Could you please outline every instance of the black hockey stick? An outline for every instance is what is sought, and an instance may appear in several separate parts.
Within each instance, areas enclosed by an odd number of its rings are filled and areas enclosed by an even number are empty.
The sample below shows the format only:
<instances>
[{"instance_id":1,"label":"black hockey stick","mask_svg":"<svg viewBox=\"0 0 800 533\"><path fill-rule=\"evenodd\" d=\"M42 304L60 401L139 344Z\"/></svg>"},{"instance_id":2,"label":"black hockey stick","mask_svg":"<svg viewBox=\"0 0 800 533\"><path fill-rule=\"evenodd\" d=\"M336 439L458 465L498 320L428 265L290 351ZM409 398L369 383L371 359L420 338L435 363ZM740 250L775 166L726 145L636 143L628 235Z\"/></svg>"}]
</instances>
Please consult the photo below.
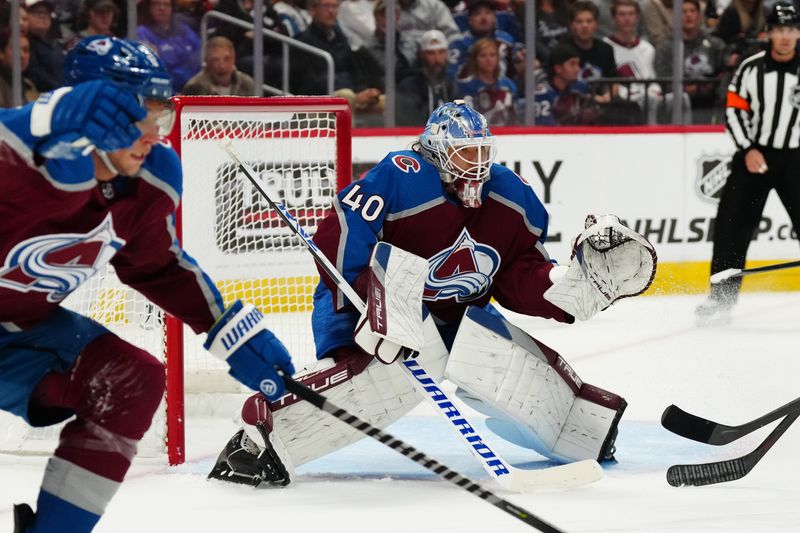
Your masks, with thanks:
<instances>
[{"instance_id":1,"label":"black hockey stick","mask_svg":"<svg viewBox=\"0 0 800 533\"><path fill-rule=\"evenodd\" d=\"M333 404L323 396L289 377L284 375L283 378L288 391L360 431L382 443L452 483L495 506L525 523L544 533L563 533L565 532L548 523L522 508L517 506L482 487L464 476L431 458L403 441L379 429Z\"/></svg>"},{"instance_id":2,"label":"black hockey stick","mask_svg":"<svg viewBox=\"0 0 800 533\"><path fill-rule=\"evenodd\" d=\"M711 275L710 282L713 284L719 283L730 278L741 277L749 274L765 272L784 269L800 267L800 261L792 261L789 262L746 269L737 269L731 268Z\"/></svg>"},{"instance_id":3,"label":"black hockey stick","mask_svg":"<svg viewBox=\"0 0 800 533\"><path fill-rule=\"evenodd\" d=\"M669 484L676 487L687 485L692 486L701 486L737 480L747 475L788 428L800 415L800 410L787 415L772 431L767 437L755 450L741 457L719 462L688 465L674 465L669 468L666 475Z\"/></svg>"},{"instance_id":4,"label":"black hockey stick","mask_svg":"<svg viewBox=\"0 0 800 533\"><path fill-rule=\"evenodd\" d=\"M800 397L760 417L739 426L730 426L709 420L687 412L674 405L667 407L662 415L661 422L662 426L671 432L692 440L713 445L724 445L734 441L786 415L796 411L800 411Z\"/></svg>"}]
</instances>

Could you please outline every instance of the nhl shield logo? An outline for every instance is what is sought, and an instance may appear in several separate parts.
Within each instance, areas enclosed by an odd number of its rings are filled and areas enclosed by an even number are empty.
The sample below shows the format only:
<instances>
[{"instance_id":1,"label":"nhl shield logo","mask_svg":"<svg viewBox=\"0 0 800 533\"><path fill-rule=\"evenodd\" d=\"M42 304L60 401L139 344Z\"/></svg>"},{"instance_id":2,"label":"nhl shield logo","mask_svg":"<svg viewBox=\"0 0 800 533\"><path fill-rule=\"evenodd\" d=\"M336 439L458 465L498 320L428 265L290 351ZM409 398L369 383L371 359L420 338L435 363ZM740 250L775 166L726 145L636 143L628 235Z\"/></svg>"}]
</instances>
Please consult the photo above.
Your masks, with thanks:
<instances>
[{"instance_id":1,"label":"nhl shield logo","mask_svg":"<svg viewBox=\"0 0 800 533\"><path fill-rule=\"evenodd\" d=\"M696 181L697 192L701 199L713 203L718 203L722 191L727 181L730 174L730 166L731 156L716 155L702 156L698 159L698 169Z\"/></svg>"}]
</instances>

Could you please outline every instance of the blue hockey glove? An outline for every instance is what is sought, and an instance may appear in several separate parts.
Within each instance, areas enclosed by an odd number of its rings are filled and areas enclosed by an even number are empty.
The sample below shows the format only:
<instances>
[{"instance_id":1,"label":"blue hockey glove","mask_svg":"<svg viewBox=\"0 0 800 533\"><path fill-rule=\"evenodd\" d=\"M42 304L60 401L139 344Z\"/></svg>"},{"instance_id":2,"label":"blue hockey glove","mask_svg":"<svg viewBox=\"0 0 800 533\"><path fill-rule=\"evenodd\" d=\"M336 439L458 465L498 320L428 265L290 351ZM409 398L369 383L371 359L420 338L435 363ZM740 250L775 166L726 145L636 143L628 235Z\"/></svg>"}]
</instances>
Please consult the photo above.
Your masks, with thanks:
<instances>
[{"instance_id":1,"label":"blue hockey glove","mask_svg":"<svg viewBox=\"0 0 800 533\"><path fill-rule=\"evenodd\" d=\"M49 158L73 159L86 154L94 146L104 151L112 151L129 147L142 135L135 123L147 117L147 112L133 94L106 80L94 80L71 87L62 87L50 93L45 93L34 103L31 113L31 134L45 139L36 149L40 155Z\"/></svg>"},{"instance_id":2,"label":"blue hockey glove","mask_svg":"<svg viewBox=\"0 0 800 533\"><path fill-rule=\"evenodd\" d=\"M240 300L228 308L208 333L204 347L214 355L227 361L230 367L230 375L251 389L262 392L269 400L274 401L280 398L284 393L284 384L277 372L278 368L290 376L295 372L289 353L281 342L267 328L264 315L251 304L243 305Z\"/></svg>"}]
</instances>

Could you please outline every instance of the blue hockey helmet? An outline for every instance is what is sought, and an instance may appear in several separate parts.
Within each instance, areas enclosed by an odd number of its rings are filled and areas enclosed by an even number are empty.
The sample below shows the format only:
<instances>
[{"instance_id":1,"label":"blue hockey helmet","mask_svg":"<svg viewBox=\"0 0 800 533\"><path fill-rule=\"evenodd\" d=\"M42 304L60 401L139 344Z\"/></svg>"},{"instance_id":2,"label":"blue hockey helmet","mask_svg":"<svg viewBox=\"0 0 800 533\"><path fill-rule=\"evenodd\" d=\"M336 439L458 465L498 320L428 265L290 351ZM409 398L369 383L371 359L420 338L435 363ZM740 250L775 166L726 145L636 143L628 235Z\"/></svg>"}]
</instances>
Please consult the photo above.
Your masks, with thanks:
<instances>
[{"instance_id":1,"label":"blue hockey helmet","mask_svg":"<svg viewBox=\"0 0 800 533\"><path fill-rule=\"evenodd\" d=\"M141 103L147 107L149 115L158 127L159 135L164 136L168 135L174 123L175 115L172 104L169 99L172 94L170 75L161 59L147 46L138 42L106 36L90 36L81 40L67 53L63 67L63 84L69 86L93 80L108 80L138 96Z\"/></svg>"},{"instance_id":2,"label":"blue hockey helmet","mask_svg":"<svg viewBox=\"0 0 800 533\"><path fill-rule=\"evenodd\" d=\"M434 165L439 171L442 180L450 191L457 196L465 207L480 207L482 186L490 178L490 168L496 154L495 138L489 129L485 117L475 110L462 100L456 100L441 105L433 111L419 140L420 153L426 161Z\"/></svg>"}]
</instances>

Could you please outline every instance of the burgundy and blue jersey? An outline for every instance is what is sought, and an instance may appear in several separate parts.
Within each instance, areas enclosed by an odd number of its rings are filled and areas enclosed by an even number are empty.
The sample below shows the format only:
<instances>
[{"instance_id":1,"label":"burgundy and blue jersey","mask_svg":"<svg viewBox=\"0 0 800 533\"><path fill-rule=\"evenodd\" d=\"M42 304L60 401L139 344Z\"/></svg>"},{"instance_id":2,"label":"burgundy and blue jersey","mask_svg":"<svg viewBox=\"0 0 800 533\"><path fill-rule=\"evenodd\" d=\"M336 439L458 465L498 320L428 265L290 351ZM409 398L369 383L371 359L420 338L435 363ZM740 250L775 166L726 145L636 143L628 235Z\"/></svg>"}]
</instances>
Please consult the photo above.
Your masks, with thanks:
<instances>
[{"instance_id":1,"label":"burgundy and blue jersey","mask_svg":"<svg viewBox=\"0 0 800 533\"><path fill-rule=\"evenodd\" d=\"M111 263L122 281L199 332L207 331L223 311L222 299L216 287L190 256L181 249L175 234L174 216L181 195L182 177L180 162L174 150L165 145L156 145L148 155L138 177L117 176L113 181L100 183L96 180L91 155L69 160L43 159L33 151L37 140L30 132L31 103L25 107L0 112L0 269L0 334L27 329L47 318L61 301L107 263Z\"/></svg>"},{"instance_id":2,"label":"burgundy and blue jersey","mask_svg":"<svg viewBox=\"0 0 800 533\"><path fill-rule=\"evenodd\" d=\"M513 172L497 164L492 164L490 178L483 187L481 208L467 208L446 192L437 169L414 151L391 152L361 179L340 192L330 214L319 227L313 240L363 298L366 292L368 265L372 249L378 241L387 242L427 259L429 266L423 298L426 306L440 325L457 325L468 305L486 306L492 298L508 309L519 313L570 322L573 318L543 298L543 294L551 285L549 273L553 265L544 247L549 216L532 188ZM352 335L357 317L344 296L323 273L323 283L315 294L314 331L319 358L338 347L353 344Z\"/></svg>"}]
</instances>

